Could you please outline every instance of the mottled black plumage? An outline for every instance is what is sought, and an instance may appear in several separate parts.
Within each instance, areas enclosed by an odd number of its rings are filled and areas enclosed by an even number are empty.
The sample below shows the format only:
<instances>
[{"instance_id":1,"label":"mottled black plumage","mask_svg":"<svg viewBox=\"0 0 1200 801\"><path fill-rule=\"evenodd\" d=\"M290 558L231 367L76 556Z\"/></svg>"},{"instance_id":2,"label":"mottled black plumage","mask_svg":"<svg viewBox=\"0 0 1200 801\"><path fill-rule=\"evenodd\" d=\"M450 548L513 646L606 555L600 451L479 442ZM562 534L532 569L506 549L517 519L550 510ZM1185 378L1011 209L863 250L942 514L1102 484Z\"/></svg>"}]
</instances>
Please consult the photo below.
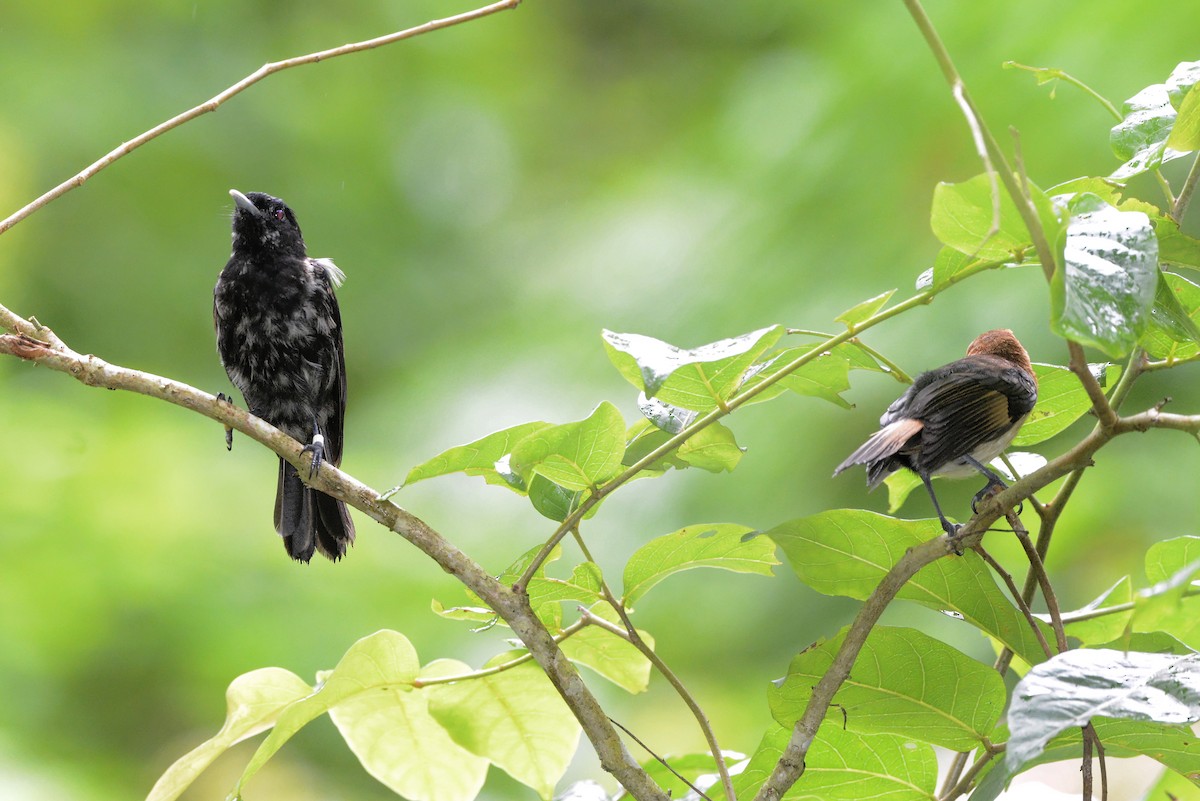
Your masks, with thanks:
<instances>
[{"instance_id":1,"label":"mottled black plumage","mask_svg":"<svg viewBox=\"0 0 1200 801\"><path fill-rule=\"evenodd\" d=\"M243 394L249 411L307 445L305 450L312 453L310 476L324 460L336 466L341 463L346 392L346 381L340 313L334 290L344 276L330 260L309 258L295 215L283 201L262 193L243 194L230 190L236 204L232 220L232 255L219 276L214 292L214 317L219 355L229 377ZM291 558L308 563L315 550L336 561L354 540L354 527L344 503L306 486L294 467L280 459L274 521Z\"/></svg>"},{"instance_id":2,"label":"mottled black plumage","mask_svg":"<svg viewBox=\"0 0 1200 801\"><path fill-rule=\"evenodd\" d=\"M908 391L891 405L880 419L881 429L837 467L834 476L857 463L867 466L868 487L873 490L890 474L905 467L921 477L946 532L953 535L957 528L947 520L939 505L930 480L933 475L960 478L982 473L989 484L975 496L975 504L993 488L1005 486L997 474L985 466L1007 447L1036 403L1037 384L1027 352L1009 330L991 330L981 335L969 346L966 357L918 376Z\"/></svg>"}]
</instances>

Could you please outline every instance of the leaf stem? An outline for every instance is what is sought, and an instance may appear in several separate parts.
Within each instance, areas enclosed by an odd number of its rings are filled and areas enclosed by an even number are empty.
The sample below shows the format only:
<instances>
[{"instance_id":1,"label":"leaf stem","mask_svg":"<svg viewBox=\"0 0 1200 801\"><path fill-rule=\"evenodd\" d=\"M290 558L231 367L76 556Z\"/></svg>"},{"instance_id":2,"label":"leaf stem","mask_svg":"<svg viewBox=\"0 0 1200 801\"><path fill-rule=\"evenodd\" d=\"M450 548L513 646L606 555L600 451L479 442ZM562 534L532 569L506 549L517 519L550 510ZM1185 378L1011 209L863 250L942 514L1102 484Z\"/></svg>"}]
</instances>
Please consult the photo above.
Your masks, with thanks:
<instances>
[{"instance_id":1,"label":"leaf stem","mask_svg":"<svg viewBox=\"0 0 1200 801\"><path fill-rule=\"evenodd\" d=\"M533 659L533 652L527 652L511 660L491 667L466 673L453 675L414 679L412 683L413 687L418 689L429 686L454 683L487 677L509 670ZM566 627L558 634L553 637L554 642L559 644L580 631L590 624L590 620L581 619Z\"/></svg>"},{"instance_id":2,"label":"leaf stem","mask_svg":"<svg viewBox=\"0 0 1200 801\"><path fill-rule=\"evenodd\" d=\"M1171 216L1176 224L1181 224L1190 203L1197 184L1200 180L1200 153L1198 153L1192 164L1184 184L1171 209Z\"/></svg>"},{"instance_id":3,"label":"leaf stem","mask_svg":"<svg viewBox=\"0 0 1200 801\"><path fill-rule=\"evenodd\" d=\"M1059 68L1048 68L1028 66L1015 61L1007 61L1002 65L1006 68L1013 68L1036 73L1043 73L1053 77L1049 79L1060 79L1074 86L1093 98L1099 103L1119 122L1124 118L1120 110L1109 100L1085 83ZM1044 81L1039 77L1039 83Z\"/></svg>"}]
</instances>

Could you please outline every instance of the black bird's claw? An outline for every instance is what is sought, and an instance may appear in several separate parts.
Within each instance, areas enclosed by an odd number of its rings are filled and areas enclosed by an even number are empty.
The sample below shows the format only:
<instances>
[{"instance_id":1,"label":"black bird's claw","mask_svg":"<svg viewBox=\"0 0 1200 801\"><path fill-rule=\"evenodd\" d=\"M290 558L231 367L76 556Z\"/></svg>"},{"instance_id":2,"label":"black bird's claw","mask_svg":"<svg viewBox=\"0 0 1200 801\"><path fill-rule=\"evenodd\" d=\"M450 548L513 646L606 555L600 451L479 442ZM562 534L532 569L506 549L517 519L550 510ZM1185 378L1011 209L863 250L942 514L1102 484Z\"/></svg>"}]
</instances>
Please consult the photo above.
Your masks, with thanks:
<instances>
[{"instance_id":1,"label":"black bird's claw","mask_svg":"<svg viewBox=\"0 0 1200 801\"><path fill-rule=\"evenodd\" d=\"M224 428L225 434L225 440L228 452L232 450L233 436L233 428L225 424ZM223 393L218 393L217 398L218 401L233 405L233 401L231 397L227 396Z\"/></svg>"},{"instance_id":2,"label":"black bird's claw","mask_svg":"<svg viewBox=\"0 0 1200 801\"><path fill-rule=\"evenodd\" d=\"M302 453L312 453L312 458L308 477L310 481L318 472L320 466L324 459L324 437L319 433L314 433L313 441L303 447Z\"/></svg>"},{"instance_id":3,"label":"black bird's claw","mask_svg":"<svg viewBox=\"0 0 1200 801\"><path fill-rule=\"evenodd\" d=\"M991 485L976 493L972 500L971 505L972 513L978 514L978 504L985 499L991 494L995 494L1004 490L1006 486L998 485ZM1018 515L1023 511L1023 501L1019 501L1015 510Z\"/></svg>"},{"instance_id":4,"label":"black bird's claw","mask_svg":"<svg viewBox=\"0 0 1200 801\"><path fill-rule=\"evenodd\" d=\"M964 553L958 538L959 536L958 532L962 529L963 524L952 524L947 521L943 521L943 527L946 534L948 542L956 556L962 556Z\"/></svg>"}]
</instances>

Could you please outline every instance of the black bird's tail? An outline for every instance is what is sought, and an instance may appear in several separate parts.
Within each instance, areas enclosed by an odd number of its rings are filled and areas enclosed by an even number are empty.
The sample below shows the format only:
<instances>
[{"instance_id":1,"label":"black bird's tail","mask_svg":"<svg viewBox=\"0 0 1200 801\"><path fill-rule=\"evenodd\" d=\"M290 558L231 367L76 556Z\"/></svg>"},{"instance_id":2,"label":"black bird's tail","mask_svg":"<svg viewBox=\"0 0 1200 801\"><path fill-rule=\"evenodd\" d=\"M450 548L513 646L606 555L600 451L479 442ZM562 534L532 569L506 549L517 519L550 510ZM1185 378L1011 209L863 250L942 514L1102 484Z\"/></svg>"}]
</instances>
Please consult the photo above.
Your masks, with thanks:
<instances>
[{"instance_id":1,"label":"black bird's tail","mask_svg":"<svg viewBox=\"0 0 1200 801\"><path fill-rule=\"evenodd\" d=\"M354 540L354 527L347 508L343 502L305 485L294 467L281 458L279 469L274 521L277 532L283 537L286 550L291 558L304 563L308 563L316 549L333 561L340 559Z\"/></svg>"}]
</instances>

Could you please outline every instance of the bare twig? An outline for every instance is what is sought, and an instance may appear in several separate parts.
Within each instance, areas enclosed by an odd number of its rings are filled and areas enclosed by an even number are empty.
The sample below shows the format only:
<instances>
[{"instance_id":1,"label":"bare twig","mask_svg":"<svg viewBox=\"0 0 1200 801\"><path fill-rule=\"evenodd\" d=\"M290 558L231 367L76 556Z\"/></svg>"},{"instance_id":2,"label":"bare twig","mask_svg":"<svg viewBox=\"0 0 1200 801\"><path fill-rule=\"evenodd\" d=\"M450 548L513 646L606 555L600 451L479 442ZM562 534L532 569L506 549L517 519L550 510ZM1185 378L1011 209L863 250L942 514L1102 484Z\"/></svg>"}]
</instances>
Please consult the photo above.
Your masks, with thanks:
<instances>
[{"instance_id":1,"label":"bare twig","mask_svg":"<svg viewBox=\"0 0 1200 801\"><path fill-rule=\"evenodd\" d=\"M502 0L483 7L450 17L431 21L409 29L370 39L266 64L206 102L196 106L165 121L114 149L100 159L0 222L0 235L42 207L71 190L83 185L90 178L142 145L191 120L218 109L227 101L270 75L288 69L380 47L422 34L467 22L518 6L521 0Z\"/></svg>"},{"instance_id":2,"label":"bare twig","mask_svg":"<svg viewBox=\"0 0 1200 801\"><path fill-rule=\"evenodd\" d=\"M1044 635L1038 621L1023 598L1011 574L980 545L975 546L976 551L984 560L1002 579L1008 588L1018 607L1027 620L1047 658L1051 657L1054 653ZM1011 514L1010 519L1016 516Z\"/></svg>"},{"instance_id":3,"label":"bare twig","mask_svg":"<svg viewBox=\"0 0 1200 801\"><path fill-rule=\"evenodd\" d=\"M1181 223L1189 205L1197 184L1200 179L1200 154L1194 160L1184 184L1171 210L1171 216L1177 224Z\"/></svg>"},{"instance_id":4,"label":"bare twig","mask_svg":"<svg viewBox=\"0 0 1200 801\"><path fill-rule=\"evenodd\" d=\"M660 763L677 778L692 790L707 801L711 801L710 797L690 781L671 766L669 762L650 748L630 730L622 724L610 717L609 720L631 738L649 754Z\"/></svg>"}]
</instances>

